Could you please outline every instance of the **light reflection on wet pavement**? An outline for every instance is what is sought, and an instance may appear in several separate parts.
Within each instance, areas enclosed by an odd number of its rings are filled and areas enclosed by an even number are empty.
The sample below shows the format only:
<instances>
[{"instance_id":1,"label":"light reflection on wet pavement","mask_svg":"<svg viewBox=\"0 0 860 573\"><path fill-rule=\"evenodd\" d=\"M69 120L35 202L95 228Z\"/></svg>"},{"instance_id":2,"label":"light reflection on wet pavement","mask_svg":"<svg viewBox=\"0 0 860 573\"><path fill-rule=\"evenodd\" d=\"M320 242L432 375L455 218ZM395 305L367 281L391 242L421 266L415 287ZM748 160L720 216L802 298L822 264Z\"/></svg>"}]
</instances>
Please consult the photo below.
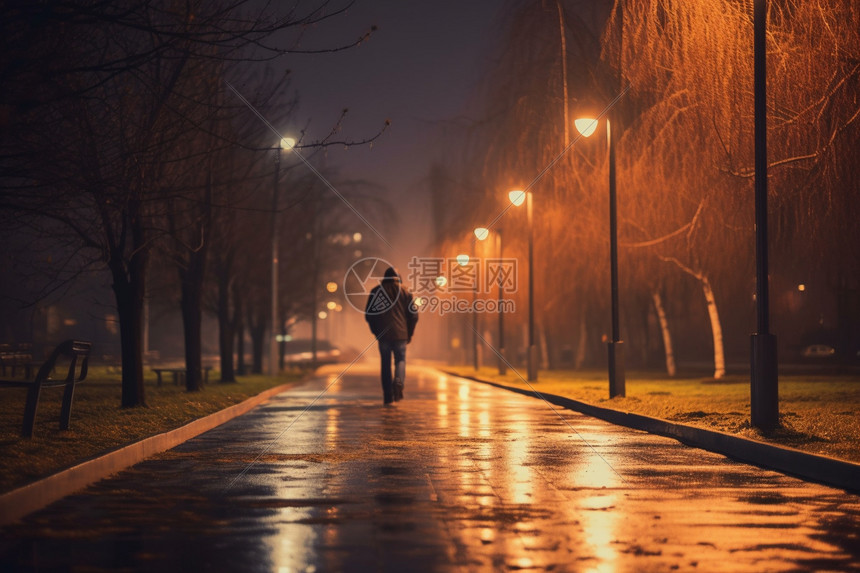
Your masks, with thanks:
<instances>
[{"instance_id":1,"label":"light reflection on wet pavement","mask_svg":"<svg viewBox=\"0 0 860 573\"><path fill-rule=\"evenodd\" d=\"M338 370L278 396L252 412L49 507L0 532L0 570L103 570L371 571L508 570L597 571L733 571L860 570L860 497L742 464L663 438L615 426L565 410L553 410L542 401L417 367L410 370L405 400L393 408L383 408L378 380L370 369L355 366L342 380L334 381ZM333 381L328 391L306 411L306 407Z\"/></svg>"}]
</instances>

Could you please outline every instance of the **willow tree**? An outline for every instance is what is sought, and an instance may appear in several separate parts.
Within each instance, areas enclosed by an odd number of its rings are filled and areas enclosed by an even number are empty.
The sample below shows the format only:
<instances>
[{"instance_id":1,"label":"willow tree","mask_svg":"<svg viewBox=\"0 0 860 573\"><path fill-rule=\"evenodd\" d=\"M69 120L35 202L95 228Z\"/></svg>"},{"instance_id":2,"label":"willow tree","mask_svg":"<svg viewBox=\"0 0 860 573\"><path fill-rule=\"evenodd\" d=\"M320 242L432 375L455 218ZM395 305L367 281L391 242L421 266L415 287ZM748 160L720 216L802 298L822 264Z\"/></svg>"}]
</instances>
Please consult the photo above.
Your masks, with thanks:
<instances>
[{"instance_id":1,"label":"willow tree","mask_svg":"<svg viewBox=\"0 0 860 573\"><path fill-rule=\"evenodd\" d=\"M459 177L463 189L478 189L457 196L454 230L457 237L467 237L477 221L490 220L505 207L504 195L510 188L530 186L535 198L536 297L540 320L572 339L583 316L589 325L579 340L591 340L608 313L605 276L607 264L606 179L607 157L599 142L576 141L566 155L560 152L576 138L568 123L586 107L601 109L623 92L614 112L622 132L618 147L618 192L622 319L650 299L659 318L663 307L694 309L693 299L673 301L661 295L685 292L687 277L694 279L707 321L697 328L712 339L715 378L725 374L724 328L721 313L728 302L735 323L752 312L753 242L753 103L752 2L736 0L619 0L603 3L564 2L520 2L512 10L497 65L486 78L487 117L474 130L466 165L482 165L480 173ZM855 237L849 218L857 214L857 162L845 159L857 141L858 7L848 0L809 1L772 1L768 25L770 166L773 219L771 243L779 251L826 253L816 264L836 269L837 282L856 276L856 241L835 241L836 248L823 247L840 234ZM511 209L500 220L506 231L506 252L525 261L525 222ZM668 354L670 319L660 321Z\"/></svg>"},{"instance_id":2,"label":"willow tree","mask_svg":"<svg viewBox=\"0 0 860 573\"><path fill-rule=\"evenodd\" d=\"M847 358L856 352L860 336L857 294L860 290L860 233L856 222L860 216L860 168L856 150L860 141L860 6L855 2L844 0L806 2L796 1L776 3L771 10L772 49L769 58L773 73L769 78L774 95L770 122L772 136L770 170L777 189L776 204L778 216L776 220L777 261L782 264L784 273L797 273L797 260L803 261L808 279L836 293L837 351Z\"/></svg>"},{"instance_id":3,"label":"willow tree","mask_svg":"<svg viewBox=\"0 0 860 573\"><path fill-rule=\"evenodd\" d=\"M614 58L620 45L624 72L633 87L631 97L641 109L636 121L626 132L622 145L624 188L628 190L623 202L635 224L626 226L630 242L700 281L707 304L714 344L715 378L723 375L722 329L717 308L716 282L725 286L750 273L753 229L752 204L753 178L752 25L751 2L624 0L623 43L610 33L604 37L605 58ZM774 239L797 241L797 230L805 229L804 238L809 245L826 236L833 203L854 203L839 175L856 162L838 162L837 150L857 134L857 7L849 2L836 0L812 3L793 1L773 2L769 18L769 165L777 214Z\"/></svg>"}]
</instances>

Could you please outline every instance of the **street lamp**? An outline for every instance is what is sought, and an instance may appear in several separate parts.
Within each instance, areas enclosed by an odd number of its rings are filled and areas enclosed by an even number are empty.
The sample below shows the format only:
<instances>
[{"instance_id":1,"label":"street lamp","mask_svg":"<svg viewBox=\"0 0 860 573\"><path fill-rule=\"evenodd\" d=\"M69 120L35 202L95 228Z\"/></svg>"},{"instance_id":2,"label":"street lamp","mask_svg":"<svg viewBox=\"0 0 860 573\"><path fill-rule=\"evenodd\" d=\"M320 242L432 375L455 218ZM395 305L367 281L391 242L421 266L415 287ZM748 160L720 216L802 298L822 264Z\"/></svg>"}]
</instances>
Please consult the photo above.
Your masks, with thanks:
<instances>
[{"instance_id":1,"label":"street lamp","mask_svg":"<svg viewBox=\"0 0 860 573\"><path fill-rule=\"evenodd\" d=\"M473 334L472 332L473 365L476 372L479 368L478 349L477 322L477 317L475 312L474 314L474 306L475 294L473 289L472 304L472 311L473 321L472 326ZM456 258L458 265L462 266L466 266L469 262L475 258L474 246L474 242L472 248L472 255L464 254L459 254Z\"/></svg>"},{"instance_id":2,"label":"street lamp","mask_svg":"<svg viewBox=\"0 0 860 573\"><path fill-rule=\"evenodd\" d=\"M504 334L504 323L503 319L504 315L502 303L503 297L503 286L501 273L497 279L498 286L498 339L497 343L498 347L498 371L500 375L506 375L506 364ZM502 233L500 229L496 229L495 235L498 260L500 266L502 263ZM475 234L478 240L484 241L489 235L489 230L485 228L475 228Z\"/></svg>"},{"instance_id":3,"label":"street lamp","mask_svg":"<svg viewBox=\"0 0 860 573\"><path fill-rule=\"evenodd\" d=\"M533 260L533 193L528 191L514 190L508 193L509 199L514 206L521 206L525 201L527 213L528 236L528 333L527 378L528 382L537 381L537 348L535 342L534 306L533 293L534 279Z\"/></svg>"},{"instance_id":4,"label":"street lamp","mask_svg":"<svg viewBox=\"0 0 860 573\"><path fill-rule=\"evenodd\" d=\"M278 186L280 175L280 168L281 150L291 150L295 145L295 139L287 137L282 139L276 149L276 166L273 187L272 214L271 275L271 287L272 291L271 306L271 320L272 330L270 343L268 375L274 376L278 374L279 370L277 330L278 318L278 274L279 270L278 251L279 253L277 214L278 192Z\"/></svg>"},{"instance_id":5,"label":"street lamp","mask_svg":"<svg viewBox=\"0 0 860 573\"><path fill-rule=\"evenodd\" d=\"M475 371L479 370L482 362L480 353L479 340L479 325L478 314L475 310L475 303L477 295L477 282L472 290L472 306L471 310L472 320L472 333L473 367ZM472 241L471 250L471 256L463 254L458 255L457 259L459 266L465 266L470 260L477 261L476 245L476 241ZM482 229L484 233L488 233L487 229ZM478 230L476 229L474 234L478 235ZM480 273L479 267L476 272Z\"/></svg>"},{"instance_id":6,"label":"street lamp","mask_svg":"<svg viewBox=\"0 0 860 573\"><path fill-rule=\"evenodd\" d=\"M751 422L754 427L766 430L775 428L779 422L778 383L778 370L776 336L769 332L768 240L767 193L767 133L766 30L767 0L754 0L754 95L755 181L754 188L755 210L756 274L756 301L757 333L751 336Z\"/></svg>"},{"instance_id":7,"label":"street lamp","mask_svg":"<svg viewBox=\"0 0 860 573\"><path fill-rule=\"evenodd\" d=\"M611 339L608 344L608 358L609 392L610 398L618 396L625 397L625 378L623 344L620 338L619 317L618 287L617 240L616 166L615 149L615 142L611 132L611 125L608 117L606 121L606 131L609 159L609 199L610 221L610 264L611 286ZM581 118L574 121L577 130L585 137L592 135L598 127L598 118Z\"/></svg>"},{"instance_id":8,"label":"street lamp","mask_svg":"<svg viewBox=\"0 0 860 573\"><path fill-rule=\"evenodd\" d=\"M475 287L472 292L472 307L471 311L472 317L473 365L475 372L480 369L482 362L481 347L479 344L479 318L475 307L475 303L477 296L477 290L479 282L480 272L480 268L477 269L478 277L476 280ZM472 255L477 261L477 241L482 240L488 236L489 232L487 228L475 228L474 233L477 240L472 241Z\"/></svg>"}]
</instances>

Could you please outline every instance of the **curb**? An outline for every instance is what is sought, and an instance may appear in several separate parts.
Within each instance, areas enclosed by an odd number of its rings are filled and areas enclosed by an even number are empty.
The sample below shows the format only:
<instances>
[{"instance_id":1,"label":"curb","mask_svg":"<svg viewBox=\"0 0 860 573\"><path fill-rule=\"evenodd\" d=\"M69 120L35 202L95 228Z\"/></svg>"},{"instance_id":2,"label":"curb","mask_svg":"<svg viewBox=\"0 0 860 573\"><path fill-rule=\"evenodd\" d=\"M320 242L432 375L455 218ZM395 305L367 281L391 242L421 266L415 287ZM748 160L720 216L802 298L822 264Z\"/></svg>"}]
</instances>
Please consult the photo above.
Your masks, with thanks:
<instances>
[{"instance_id":1,"label":"curb","mask_svg":"<svg viewBox=\"0 0 860 573\"><path fill-rule=\"evenodd\" d=\"M303 380L275 386L241 402L172 430L141 440L56 473L38 481L0 495L0 527L9 524L60 499L154 455L172 448L245 413L276 395L303 382Z\"/></svg>"},{"instance_id":2,"label":"curb","mask_svg":"<svg viewBox=\"0 0 860 573\"><path fill-rule=\"evenodd\" d=\"M860 494L860 464L740 437L722 432L685 425L643 415L596 406L566 397L540 392L541 396L549 403L615 424L675 439L687 445L724 455L733 459L832 487L846 490L850 493ZM535 398L539 397L536 391L510 386L448 371L442 370L445 374L474 381Z\"/></svg>"}]
</instances>

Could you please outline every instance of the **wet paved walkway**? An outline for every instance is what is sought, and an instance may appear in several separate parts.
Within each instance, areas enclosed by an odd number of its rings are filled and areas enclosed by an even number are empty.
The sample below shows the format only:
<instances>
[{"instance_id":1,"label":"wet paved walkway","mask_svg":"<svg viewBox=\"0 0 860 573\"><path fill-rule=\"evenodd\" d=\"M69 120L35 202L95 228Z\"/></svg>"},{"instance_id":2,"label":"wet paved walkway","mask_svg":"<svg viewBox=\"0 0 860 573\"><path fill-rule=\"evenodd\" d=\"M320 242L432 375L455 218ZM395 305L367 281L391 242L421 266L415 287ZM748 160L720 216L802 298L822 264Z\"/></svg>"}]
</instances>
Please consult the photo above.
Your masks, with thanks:
<instances>
[{"instance_id":1,"label":"wet paved walkway","mask_svg":"<svg viewBox=\"0 0 860 573\"><path fill-rule=\"evenodd\" d=\"M745 465L662 438L618 427L565 410L554 410L541 401L418 367L410 369L405 401L392 408L382 407L380 386L371 369L355 367L343 379L335 381L337 371L278 396L252 412L49 507L0 532L0 570L54 569L188 571L480 571L505 570L600 571L692 571L860 570L860 497Z\"/></svg>"}]
</instances>

